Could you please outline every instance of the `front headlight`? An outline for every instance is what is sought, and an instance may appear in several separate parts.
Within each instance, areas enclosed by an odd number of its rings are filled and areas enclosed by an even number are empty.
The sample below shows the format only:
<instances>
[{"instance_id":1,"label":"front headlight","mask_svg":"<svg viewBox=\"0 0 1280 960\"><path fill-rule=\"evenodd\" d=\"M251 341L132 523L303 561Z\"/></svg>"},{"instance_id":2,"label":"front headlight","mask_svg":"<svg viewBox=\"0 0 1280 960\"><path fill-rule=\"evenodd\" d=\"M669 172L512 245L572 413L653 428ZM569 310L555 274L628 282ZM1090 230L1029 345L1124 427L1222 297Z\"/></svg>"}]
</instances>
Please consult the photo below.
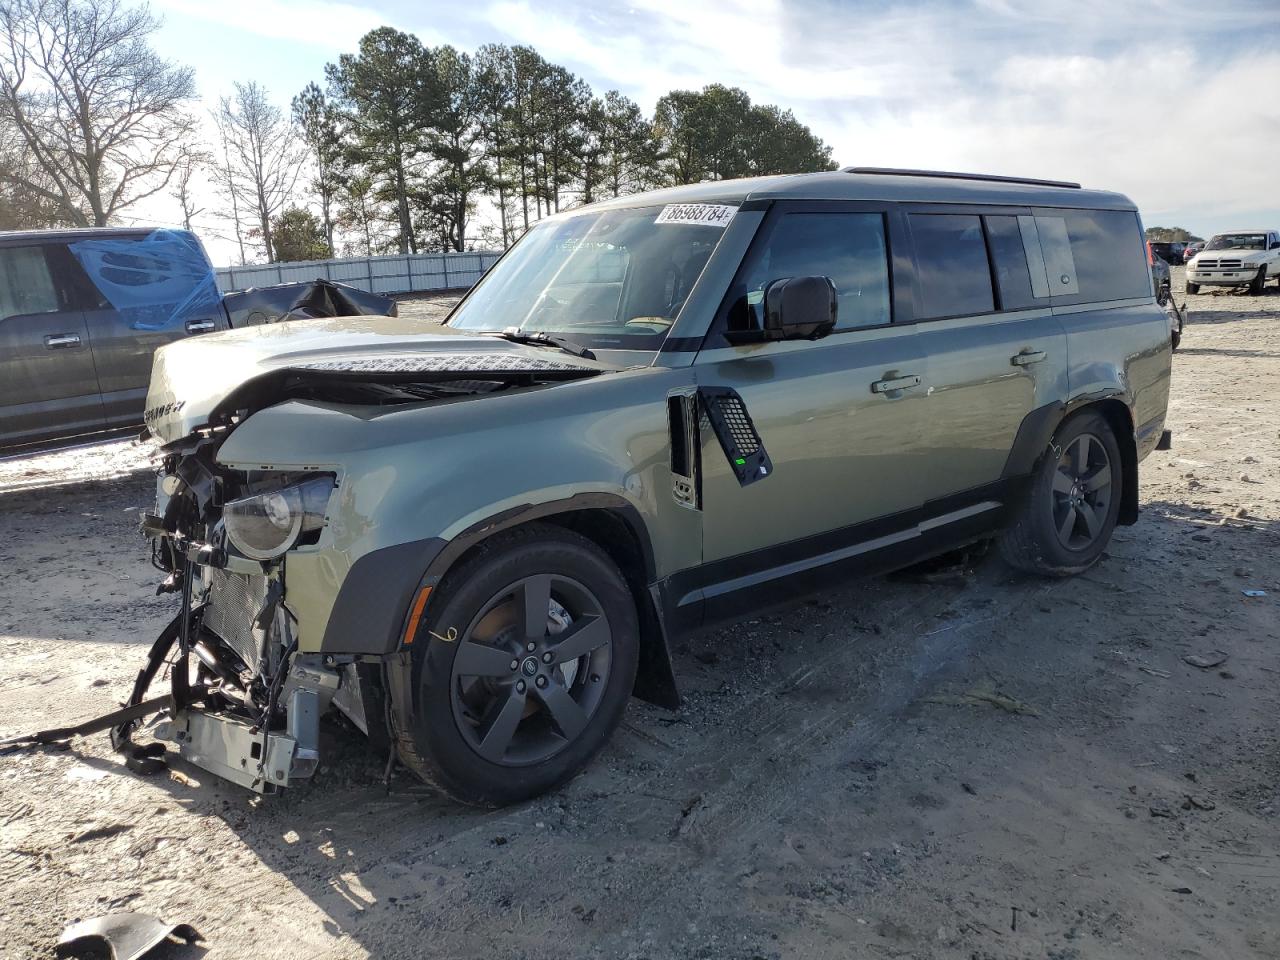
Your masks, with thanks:
<instances>
[{"instance_id":1,"label":"front headlight","mask_svg":"<svg viewBox=\"0 0 1280 960\"><path fill-rule=\"evenodd\" d=\"M279 557L293 547L304 534L323 528L328 501L335 484L333 474L323 474L298 483L226 503L223 510L223 522L229 542L246 557L264 561Z\"/></svg>"}]
</instances>

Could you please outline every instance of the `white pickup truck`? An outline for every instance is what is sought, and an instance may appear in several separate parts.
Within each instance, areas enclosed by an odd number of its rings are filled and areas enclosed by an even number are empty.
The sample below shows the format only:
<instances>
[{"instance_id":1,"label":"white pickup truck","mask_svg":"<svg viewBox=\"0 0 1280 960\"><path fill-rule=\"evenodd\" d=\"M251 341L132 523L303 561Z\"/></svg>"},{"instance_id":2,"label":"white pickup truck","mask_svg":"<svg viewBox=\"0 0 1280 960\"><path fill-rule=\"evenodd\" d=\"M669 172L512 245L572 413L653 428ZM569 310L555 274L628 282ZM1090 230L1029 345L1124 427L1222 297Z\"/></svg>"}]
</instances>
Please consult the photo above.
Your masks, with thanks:
<instances>
[{"instance_id":1,"label":"white pickup truck","mask_svg":"<svg viewBox=\"0 0 1280 960\"><path fill-rule=\"evenodd\" d=\"M1274 279L1280 284L1280 230L1243 230L1216 234L1187 265L1186 290L1188 294L1198 293L1201 286L1248 286L1251 294L1262 294L1264 282Z\"/></svg>"}]
</instances>

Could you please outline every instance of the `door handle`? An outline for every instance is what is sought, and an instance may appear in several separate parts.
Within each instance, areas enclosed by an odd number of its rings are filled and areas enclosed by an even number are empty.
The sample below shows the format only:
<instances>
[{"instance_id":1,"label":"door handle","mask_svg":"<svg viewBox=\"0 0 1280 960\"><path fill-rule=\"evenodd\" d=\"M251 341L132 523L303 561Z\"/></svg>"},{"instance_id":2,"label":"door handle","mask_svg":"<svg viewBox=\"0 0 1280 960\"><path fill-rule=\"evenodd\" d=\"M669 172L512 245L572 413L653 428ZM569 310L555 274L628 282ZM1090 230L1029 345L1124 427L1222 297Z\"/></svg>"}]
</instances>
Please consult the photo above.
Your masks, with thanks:
<instances>
[{"instance_id":1,"label":"door handle","mask_svg":"<svg viewBox=\"0 0 1280 960\"><path fill-rule=\"evenodd\" d=\"M922 381L921 377L914 375L908 375L875 381L871 385L871 392L879 394L884 394L909 388L920 385Z\"/></svg>"},{"instance_id":2,"label":"door handle","mask_svg":"<svg viewBox=\"0 0 1280 960\"><path fill-rule=\"evenodd\" d=\"M44 341L48 349L64 349L78 347L81 343L81 338L75 334L58 334L45 336Z\"/></svg>"},{"instance_id":3,"label":"door handle","mask_svg":"<svg viewBox=\"0 0 1280 960\"><path fill-rule=\"evenodd\" d=\"M1040 362L1045 360L1047 355L1045 351L1039 351L1025 350L1011 357L1011 364L1019 366L1024 366Z\"/></svg>"},{"instance_id":4,"label":"door handle","mask_svg":"<svg viewBox=\"0 0 1280 960\"><path fill-rule=\"evenodd\" d=\"M188 321L185 326L186 331L193 334L213 331L217 327L213 320L199 320L197 321Z\"/></svg>"}]
</instances>

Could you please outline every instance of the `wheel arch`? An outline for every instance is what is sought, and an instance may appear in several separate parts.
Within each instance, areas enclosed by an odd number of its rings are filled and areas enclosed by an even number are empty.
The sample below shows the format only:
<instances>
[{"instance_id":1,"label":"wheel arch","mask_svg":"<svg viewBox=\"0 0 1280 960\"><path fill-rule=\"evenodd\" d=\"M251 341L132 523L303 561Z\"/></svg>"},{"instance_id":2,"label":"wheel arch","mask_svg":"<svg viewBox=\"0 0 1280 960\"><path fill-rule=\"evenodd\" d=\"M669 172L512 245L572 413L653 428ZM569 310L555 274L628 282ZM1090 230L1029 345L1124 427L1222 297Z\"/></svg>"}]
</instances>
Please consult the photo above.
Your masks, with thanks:
<instances>
[{"instance_id":1,"label":"wheel arch","mask_svg":"<svg viewBox=\"0 0 1280 960\"><path fill-rule=\"evenodd\" d=\"M622 496L606 493L585 493L561 500L522 505L472 525L449 541L428 565L413 596L419 597L423 590L437 586L448 572L494 535L536 522L558 526L583 536L604 551L618 566L635 601L640 627L640 662L632 695L672 710L680 704L665 626L649 589L656 576L652 543L640 512ZM405 612L404 637L430 609L434 598L429 593L425 604L416 610L414 603Z\"/></svg>"},{"instance_id":2,"label":"wheel arch","mask_svg":"<svg viewBox=\"0 0 1280 960\"><path fill-rule=\"evenodd\" d=\"M1032 411L1023 420L1003 472L1006 478L1016 478L1031 475L1048 452L1051 441L1065 422L1081 413L1094 412L1104 417L1111 428L1121 452L1122 494L1117 523L1130 526L1137 521L1139 513L1137 438L1131 409L1122 391L1083 396L1066 403L1049 404Z\"/></svg>"}]
</instances>

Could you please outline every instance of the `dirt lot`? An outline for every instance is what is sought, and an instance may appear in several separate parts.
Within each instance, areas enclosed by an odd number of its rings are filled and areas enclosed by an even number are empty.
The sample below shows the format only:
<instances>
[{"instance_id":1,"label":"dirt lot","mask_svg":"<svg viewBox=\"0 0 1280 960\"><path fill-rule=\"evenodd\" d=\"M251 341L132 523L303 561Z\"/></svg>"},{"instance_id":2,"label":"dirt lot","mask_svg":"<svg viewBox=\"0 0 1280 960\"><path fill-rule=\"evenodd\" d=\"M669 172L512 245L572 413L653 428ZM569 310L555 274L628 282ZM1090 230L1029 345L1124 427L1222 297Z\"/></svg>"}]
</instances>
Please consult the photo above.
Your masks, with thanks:
<instances>
[{"instance_id":1,"label":"dirt lot","mask_svg":"<svg viewBox=\"0 0 1280 960\"><path fill-rule=\"evenodd\" d=\"M343 727L329 730L330 756L312 784L263 803L190 767L145 780L126 772L98 736L73 749L0 757L0 957L47 957L67 921L126 908L196 925L208 949L169 954L215 958L507 957L750 958L1280 958L1280 290L1258 298L1213 293L1190 298L1192 321L1176 359L1171 419L1176 448L1143 464L1143 519L1119 531L1105 561L1085 576L1056 583L1018 577L990 558L966 576L877 579L699 639L677 651L687 704L675 715L636 702L604 756L560 793L494 814L456 808L399 773L387 791L380 783L383 762ZM175 602L153 596L156 578L134 528L152 483L141 451L119 444L0 465L0 736L108 710L121 696Z\"/></svg>"}]
</instances>

